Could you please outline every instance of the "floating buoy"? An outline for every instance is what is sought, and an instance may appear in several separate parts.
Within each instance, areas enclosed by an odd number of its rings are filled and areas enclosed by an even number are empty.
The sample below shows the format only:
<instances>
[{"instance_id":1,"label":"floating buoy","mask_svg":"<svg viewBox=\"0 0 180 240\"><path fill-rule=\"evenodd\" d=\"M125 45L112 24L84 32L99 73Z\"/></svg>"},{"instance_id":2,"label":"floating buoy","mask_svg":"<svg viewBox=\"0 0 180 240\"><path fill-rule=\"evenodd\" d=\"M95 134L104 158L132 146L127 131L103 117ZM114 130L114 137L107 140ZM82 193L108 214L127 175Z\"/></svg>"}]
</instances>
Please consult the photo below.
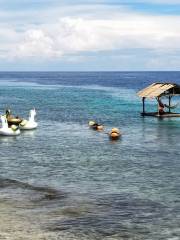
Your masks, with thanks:
<instances>
[{"instance_id":1,"label":"floating buoy","mask_svg":"<svg viewBox=\"0 0 180 240\"><path fill-rule=\"evenodd\" d=\"M98 131L102 131L104 129L103 125L96 123L98 122L93 121L89 121L88 126L89 124L89 127L93 129Z\"/></svg>"},{"instance_id":2,"label":"floating buoy","mask_svg":"<svg viewBox=\"0 0 180 240\"><path fill-rule=\"evenodd\" d=\"M113 140L118 140L121 135L120 130L117 128L112 128L110 132L109 133L109 137Z\"/></svg>"},{"instance_id":3,"label":"floating buoy","mask_svg":"<svg viewBox=\"0 0 180 240\"><path fill-rule=\"evenodd\" d=\"M115 133L119 133L120 135L120 130L117 128L113 128L112 127L111 132Z\"/></svg>"},{"instance_id":4,"label":"floating buoy","mask_svg":"<svg viewBox=\"0 0 180 240\"><path fill-rule=\"evenodd\" d=\"M104 129L103 125L98 125L97 128L98 131L102 131Z\"/></svg>"},{"instance_id":5,"label":"floating buoy","mask_svg":"<svg viewBox=\"0 0 180 240\"><path fill-rule=\"evenodd\" d=\"M94 121L89 121L88 125L91 127L97 123Z\"/></svg>"}]
</instances>

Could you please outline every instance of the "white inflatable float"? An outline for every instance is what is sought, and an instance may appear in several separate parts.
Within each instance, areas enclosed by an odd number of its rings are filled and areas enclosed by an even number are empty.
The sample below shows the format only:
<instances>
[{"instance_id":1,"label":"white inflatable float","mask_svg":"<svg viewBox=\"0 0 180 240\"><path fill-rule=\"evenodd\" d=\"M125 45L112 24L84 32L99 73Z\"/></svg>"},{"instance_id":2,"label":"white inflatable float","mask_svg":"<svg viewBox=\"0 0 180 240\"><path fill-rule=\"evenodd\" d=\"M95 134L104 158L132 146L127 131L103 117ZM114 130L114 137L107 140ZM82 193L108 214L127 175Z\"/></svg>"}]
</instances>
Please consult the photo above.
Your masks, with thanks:
<instances>
[{"instance_id":1,"label":"white inflatable float","mask_svg":"<svg viewBox=\"0 0 180 240\"><path fill-rule=\"evenodd\" d=\"M33 110L30 110L29 116L29 120L23 120L20 124L19 126L21 130L32 130L37 128L38 124L39 123L35 122L35 119L36 113L35 109L31 109Z\"/></svg>"},{"instance_id":2,"label":"white inflatable float","mask_svg":"<svg viewBox=\"0 0 180 240\"><path fill-rule=\"evenodd\" d=\"M13 125L10 127L9 128L6 116L1 115L1 123L2 125L0 129L0 135L7 136L16 136L20 134L20 131L18 126Z\"/></svg>"}]
</instances>

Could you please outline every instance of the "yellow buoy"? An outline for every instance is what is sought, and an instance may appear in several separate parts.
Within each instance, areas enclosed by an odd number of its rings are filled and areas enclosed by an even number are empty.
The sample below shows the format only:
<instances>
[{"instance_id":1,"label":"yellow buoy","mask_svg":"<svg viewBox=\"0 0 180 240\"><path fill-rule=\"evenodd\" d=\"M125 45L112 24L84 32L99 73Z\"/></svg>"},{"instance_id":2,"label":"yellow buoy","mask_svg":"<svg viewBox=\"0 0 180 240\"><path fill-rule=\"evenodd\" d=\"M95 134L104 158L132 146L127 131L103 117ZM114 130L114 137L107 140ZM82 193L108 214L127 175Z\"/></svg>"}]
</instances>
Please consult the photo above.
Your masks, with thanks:
<instances>
[{"instance_id":1,"label":"yellow buoy","mask_svg":"<svg viewBox=\"0 0 180 240\"><path fill-rule=\"evenodd\" d=\"M97 123L94 121L89 121L88 125L91 127Z\"/></svg>"},{"instance_id":2,"label":"yellow buoy","mask_svg":"<svg viewBox=\"0 0 180 240\"><path fill-rule=\"evenodd\" d=\"M112 128L110 132L109 131L109 136L112 140L116 140L119 139L120 135L121 136L120 130L117 128Z\"/></svg>"},{"instance_id":3,"label":"yellow buoy","mask_svg":"<svg viewBox=\"0 0 180 240\"><path fill-rule=\"evenodd\" d=\"M120 133L120 130L117 128L113 128L112 127L111 132L117 133Z\"/></svg>"},{"instance_id":4,"label":"yellow buoy","mask_svg":"<svg viewBox=\"0 0 180 240\"><path fill-rule=\"evenodd\" d=\"M110 136L112 139L118 139L120 135L118 133L112 132L111 131Z\"/></svg>"}]
</instances>

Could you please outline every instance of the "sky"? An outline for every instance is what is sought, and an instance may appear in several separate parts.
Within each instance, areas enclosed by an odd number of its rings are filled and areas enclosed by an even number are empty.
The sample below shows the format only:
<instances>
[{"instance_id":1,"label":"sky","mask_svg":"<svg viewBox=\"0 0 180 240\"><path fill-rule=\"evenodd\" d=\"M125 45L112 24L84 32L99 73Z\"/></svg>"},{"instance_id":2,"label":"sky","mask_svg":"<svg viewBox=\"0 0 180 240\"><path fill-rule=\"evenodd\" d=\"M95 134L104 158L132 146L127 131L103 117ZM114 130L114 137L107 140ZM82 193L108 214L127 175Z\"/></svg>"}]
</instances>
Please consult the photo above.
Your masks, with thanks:
<instances>
[{"instance_id":1,"label":"sky","mask_svg":"<svg viewBox=\"0 0 180 240\"><path fill-rule=\"evenodd\" d=\"M180 71L180 0L73 0L0 0L0 71L148 71L152 70L165 71L175 70Z\"/></svg>"}]
</instances>

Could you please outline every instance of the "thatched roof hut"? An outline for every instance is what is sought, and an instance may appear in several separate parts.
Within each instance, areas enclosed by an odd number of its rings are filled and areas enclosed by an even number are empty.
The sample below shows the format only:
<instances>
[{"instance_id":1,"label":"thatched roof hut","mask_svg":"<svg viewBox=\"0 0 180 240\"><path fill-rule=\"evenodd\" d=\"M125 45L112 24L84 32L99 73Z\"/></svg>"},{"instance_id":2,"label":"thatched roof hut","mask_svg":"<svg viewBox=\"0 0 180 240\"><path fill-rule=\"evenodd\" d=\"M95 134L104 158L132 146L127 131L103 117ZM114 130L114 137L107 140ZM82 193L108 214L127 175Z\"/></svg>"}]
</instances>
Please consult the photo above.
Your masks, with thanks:
<instances>
[{"instance_id":1,"label":"thatched roof hut","mask_svg":"<svg viewBox=\"0 0 180 240\"><path fill-rule=\"evenodd\" d=\"M149 86L143 89L137 93L138 96L142 98L143 104L143 110L142 114L143 116L170 117L180 117L180 114L178 113L172 113L171 110L173 108L171 105L171 100L173 96L180 96L180 85L172 83L154 83ZM158 108L157 112L149 113L148 114L145 110L145 100L146 98L150 98L151 99L155 98L156 99L158 104ZM160 98L162 97L164 96L168 97L169 100L169 104L167 105L162 103ZM164 107L168 108L169 109L168 112L164 112Z\"/></svg>"}]
</instances>

